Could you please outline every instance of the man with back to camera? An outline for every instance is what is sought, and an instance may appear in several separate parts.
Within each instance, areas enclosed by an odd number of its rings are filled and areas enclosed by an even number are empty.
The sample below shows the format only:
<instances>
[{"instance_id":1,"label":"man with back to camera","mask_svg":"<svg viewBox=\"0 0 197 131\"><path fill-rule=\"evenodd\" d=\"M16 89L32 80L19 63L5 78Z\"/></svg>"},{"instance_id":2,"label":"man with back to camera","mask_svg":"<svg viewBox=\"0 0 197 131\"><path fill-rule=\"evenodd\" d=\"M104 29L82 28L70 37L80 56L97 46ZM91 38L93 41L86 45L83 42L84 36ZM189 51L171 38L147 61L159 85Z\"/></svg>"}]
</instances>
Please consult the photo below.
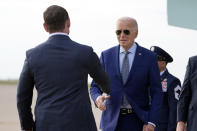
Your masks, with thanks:
<instances>
[{"instance_id":1,"label":"man with back to camera","mask_svg":"<svg viewBox=\"0 0 197 131\"><path fill-rule=\"evenodd\" d=\"M34 131L32 130L41 131L97 131L96 125L92 111L88 90L87 81L88 73L98 85L100 85L102 91L108 94L110 90L109 87L109 80L107 75L102 68L102 67L96 54L94 53L92 48L75 42L69 38L70 20L67 11L63 8L56 5L52 5L46 9L43 15L44 17L44 28L50 35L47 41L46 41L34 48L26 52L26 57L22 72L21 73L18 85L17 96L17 104L20 121L22 130L27 131ZM34 85L37 90L37 99L35 109L35 122L33 119L31 108ZM104 98L109 98L109 95Z\"/></svg>"},{"instance_id":2,"label":"man with back to camera","mask_svg":"<svg viewBox=\"0 0 197 131\"><path fill-rule=\"evenodd\" d=\"M103 111L100 124L100 128L104 131L154 131L155 126L157 125L158 113L161 105L162 97L162 92L159 71L157 63L157 59L155 54L149 50L142 47L135 42L138 32L138 26L136 20L132 18L128 17L123 17L118 19L116 29L116 34L119 45L102 52L101 55L100 60L103 67L109 76L110 80L110 99L105 101L106 94L100 90L95 82L92 82L90 92L92 98L98 108ZM150 106L149 95L153 98Z\"/></svg>"},{"instance_id":3,"label":"man with back to camera","mask_svg":"<svg viewBox=\"0 0 197 131\"><path fill-rule=\"evenodd\" d=\"M193 56L189 58L187 67L183 84L179 100L177 106L177 118L178 124L177 122L177 127L176 131L196 131L197 129L197 56Z\"/></svg>"},{"instance_id":4,"label":"man with back to camera","mask_svg":"<svg viewBox=\"0 0 197 131\"><path fill-rule=\"evenodd\" d=\"M181 84L180 80L168 72L167 68L167 64L172 62L173 60L173 58L165 51L161 48L157 46L153 46L149 49L152 51L157 54L158 65L160 72L161 80L163 95L163 99L162 106L160 110L159 116L158 125L155 129L155 131L176 131L177 105L177 104L179 97L181 88Z\"/></svg>"}]
</instances>

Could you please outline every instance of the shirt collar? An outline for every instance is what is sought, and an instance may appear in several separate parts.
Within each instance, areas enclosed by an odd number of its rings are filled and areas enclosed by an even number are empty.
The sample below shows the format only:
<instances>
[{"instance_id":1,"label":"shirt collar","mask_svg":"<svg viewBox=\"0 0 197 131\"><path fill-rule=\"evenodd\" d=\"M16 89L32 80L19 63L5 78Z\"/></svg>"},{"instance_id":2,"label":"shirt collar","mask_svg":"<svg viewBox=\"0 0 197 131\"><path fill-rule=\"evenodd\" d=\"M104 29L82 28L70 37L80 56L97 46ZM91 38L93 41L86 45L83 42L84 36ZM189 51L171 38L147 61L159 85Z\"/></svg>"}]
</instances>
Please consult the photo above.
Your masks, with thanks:
<instances>
[{"instance_id":1,"label":"shirt collar","mask_svg":"<svg viewBox=\"0 0 197 131\"><path fill-rule=\"evenodd\" d=\"M135 42L129 49L128 52L133 53L135 53L137 46ZM120 48L120 54L125 52L125 50L121 45Z\"/></svg>"},{"instance_id":2,"label":"shirt collar","mask_svg":"<svg viewBox=\"0 0 197 131\"><path fill-rule=\"evenodd\" d=\"M50 37L56 35L63 35L68 36L68 34L67 33L59 32L54 32L56 33L52 33L48 36Z\"/></svg>"},{"instance_id":3,"label":"shirt collar","mask_svg":"<svg viewBox=\"0 0 197 131\"><path fill-rule=\"evenodd\" d=\"M162 76L166 70L165 68L161 73L160 71L160 76Z\"/></svg>"}]
</instances>

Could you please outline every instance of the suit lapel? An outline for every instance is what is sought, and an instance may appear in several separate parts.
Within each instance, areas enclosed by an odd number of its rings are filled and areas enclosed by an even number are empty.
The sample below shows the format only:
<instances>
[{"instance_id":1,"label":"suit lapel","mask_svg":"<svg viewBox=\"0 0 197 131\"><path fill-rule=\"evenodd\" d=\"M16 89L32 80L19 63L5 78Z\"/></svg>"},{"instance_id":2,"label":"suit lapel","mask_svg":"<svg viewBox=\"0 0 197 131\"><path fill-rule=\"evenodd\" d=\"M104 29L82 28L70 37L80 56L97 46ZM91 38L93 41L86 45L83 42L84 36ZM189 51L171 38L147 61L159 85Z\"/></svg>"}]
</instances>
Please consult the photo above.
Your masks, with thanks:
<instances>
[{"instance_id":1,"label":"suit lapel","mask_svg":"<svg viewBox=\"0 0 197 131\"><path fill-rule=\"evenodd\" d=\"M115 71L119 79L122 81L122 77L120 71L120 67L119 62L120 64L119 60L119 56L120 46L121 45L115 47L114 61L114 63L113 63L115 66Z\"/></svg>"},{"instance_id":2,"label":"suit lapel","mask_svg":"<svg viewBox=\"0 0 197 131\"><path fill-rule=\"evenodd\" d=\"M141 61L142 63L142 58L144 54L143 55L142 48L136 43L137 46L134 58L131 70L130 71L126 84L128 81L129 80L131 80L135 71L137 66L140 65Z\"/></svg>"}]
</instances>

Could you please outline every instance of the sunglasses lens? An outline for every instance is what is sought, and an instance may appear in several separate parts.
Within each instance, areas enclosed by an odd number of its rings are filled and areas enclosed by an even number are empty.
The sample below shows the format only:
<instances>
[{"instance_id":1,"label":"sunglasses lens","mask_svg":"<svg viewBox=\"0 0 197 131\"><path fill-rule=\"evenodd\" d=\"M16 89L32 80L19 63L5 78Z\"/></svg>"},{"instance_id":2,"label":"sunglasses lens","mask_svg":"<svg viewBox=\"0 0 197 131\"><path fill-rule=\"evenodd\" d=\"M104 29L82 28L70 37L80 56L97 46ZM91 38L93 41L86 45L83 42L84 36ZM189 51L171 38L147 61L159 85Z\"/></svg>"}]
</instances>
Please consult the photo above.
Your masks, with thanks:
<instances>
[{"instance_id":1,"label":"sunglasses lens","mask_svg":"<svg viewBox=\"0 0 197 131\"><path fill-rule=\"evenodd\" d=\"M130 33L130 31L128 30L123 30L123 31L125 35L129 35ZM121 30L116 30L116 35L119 35L123 32Z\"/></svg>"},{"instance_id":2,"label":"sunglasses lens","mask_svg":"<svg viewBox=\"0 0 197 131\"><path fill-rule=\"evenodd\" d=\"M121 30L116 30L116 35L120 35L121 34Z\"/></svg>"},{"instance_id":3,"label":"sunglasses lens","mask_svg":"<svg viewBox=\"0 0 197 131\"><path fill-rule=\"evenodd\" d=\"M124 34L129 35L130 33L130 31L128 30L124 30Z\"/></svg>"}]
</instances>

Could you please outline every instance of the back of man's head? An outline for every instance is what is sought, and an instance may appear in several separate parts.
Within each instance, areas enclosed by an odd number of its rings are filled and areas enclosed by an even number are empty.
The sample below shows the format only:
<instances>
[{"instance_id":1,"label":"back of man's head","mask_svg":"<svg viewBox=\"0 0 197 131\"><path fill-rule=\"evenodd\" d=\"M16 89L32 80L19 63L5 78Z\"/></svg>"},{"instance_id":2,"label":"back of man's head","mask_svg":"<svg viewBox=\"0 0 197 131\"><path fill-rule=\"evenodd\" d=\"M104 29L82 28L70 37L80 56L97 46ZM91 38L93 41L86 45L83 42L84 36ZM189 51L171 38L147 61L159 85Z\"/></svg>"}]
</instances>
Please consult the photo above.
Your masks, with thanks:
<instances>
[{"instance_id":1,"label":"back of man's head","mask_svg":"<svg viewBox=\"0 0 197 131\"><path fill-rule=\"evenodd\" d=\"M49 32L49 33L58 32L62 32L64 30L65 26L66 19L67 21L69 18L69 16L66 10L66 9L63 8L63 7L56 5L51 5L53 6L49 6L43 14L44 20L46 27Z\"/></svg>"}]
</instances>

